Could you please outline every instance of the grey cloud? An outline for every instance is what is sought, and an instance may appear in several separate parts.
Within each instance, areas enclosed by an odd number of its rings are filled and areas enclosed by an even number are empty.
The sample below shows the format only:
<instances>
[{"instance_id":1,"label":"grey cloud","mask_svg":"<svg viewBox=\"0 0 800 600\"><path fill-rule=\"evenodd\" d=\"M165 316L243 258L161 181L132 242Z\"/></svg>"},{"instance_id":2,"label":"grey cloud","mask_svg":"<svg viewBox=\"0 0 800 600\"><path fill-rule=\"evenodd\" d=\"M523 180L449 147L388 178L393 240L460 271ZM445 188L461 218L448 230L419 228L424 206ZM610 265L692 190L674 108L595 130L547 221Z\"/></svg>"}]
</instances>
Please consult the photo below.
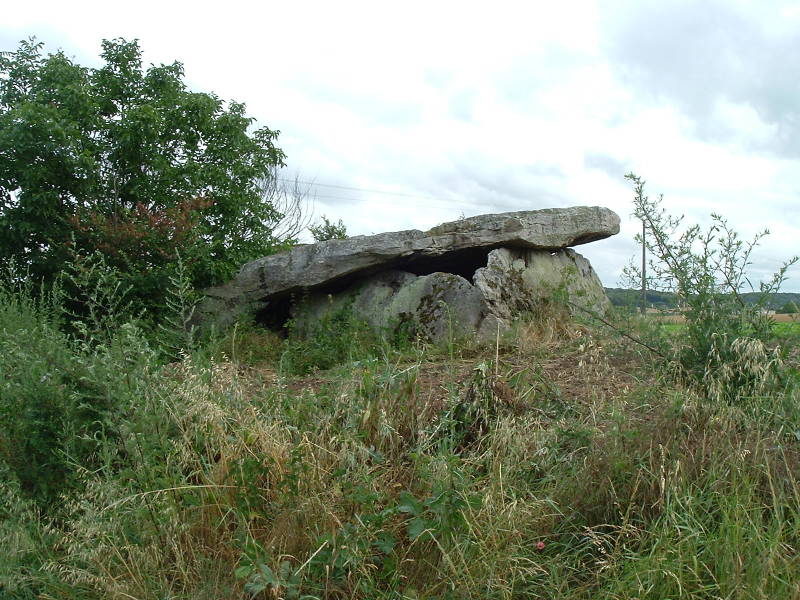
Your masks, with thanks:
<instances>
[{"instance_id":1,"label":"grey cloud","mask_svg":"<svg viewBox=\"0 0 800 600\"><path fill-rule=\"evenodd\" d=\"M465 155L458 158L456 171L448 176L448 185L453 189L460 190L465 197L472 198L481 206L490 207L495 211L527 210L552 206L565 206L571 204L565 197L554 191L558 187L553 185L554 180L563 180L565 175L558 166L545 162L538 162L527 166L523 169L515 169L492 163L484 156Z\"/></svg>"},{"instance_id":2,"label":"grey cloud","mask_svg":"<svg viewBox=\"0 0 800 600\"><path fill-rule=\"evenodd\" d=\"M590 262L598 274L604 286L609 287L617 287L623 285L621 278L623 268L632 260L637 257L638 248L633 239L627 237L624 232L607 239L576 247L575 250L586 257Z\"/></svg>"},{"instance_id":3,"label":"grey cloud","mask_svg":"<svg viewBox=\"0 0 800 600\"><path fill-rule=\"evenodd\" d=\"M584 156L584 166L588 169L596 169L605 173L611 178L615 180L620 180L629 170L625 163L609 155L601 153L587 152Z\"/></svg>"},{"instance_id":4,"label":"grey cloud","mask_svg":"<svg viewBox=\"0 0 800 600\"><path fill-rule=\"evenodd\" d=\"M561 167L552 163L542 162L538 162L525 167L525 173L532 175L539 176L553 177L555 178L564 179L566 175Z\"/></svg>"},{"instance_id":5,"label":"grey cloud","mask_svg":"<svg viewBox=\"0 0 800 600\"><path fill-rule=\"evenodd\" d=\"M437 88L445 88L453 80L454 74L452 70L444 68L427 68L423 74L423 80L426 85Z\"/></svg>"},{"instance_id":6,"label":"grey cloud","mask_svg":"<svg viewBox=\"0 0 800 600\"><path fill-rule=\"evenodd\" d=\"M545 164L533 166L529 169L518 170L494 164L485 156L469 153L454 156L448 167L443 166L423 172L415 172L414 190L424 199L396 199L411 206L426 205L424 198L436 199L435 206L451 206L455 212L470 216L484 213L534 209L555 206L566 206L573 203L553 191L552 176L564 177L556 167ZM399 173L392 176L387 173L387 180L402 180L404 175ZM542 176L542 172L550 176L546 181Z\"/></svg>"},{"instance_id":7,"label":"grey cloud","mask_svg":"<svg viewBox=\"0 0 800 600\"><path fill-rule=\"evenodd\" d=\"M798 108L800 104L800 90L795 75L800 67L800 32L781 35L771 32L759 18L760 5L751 5L753 13L749 14L729 3L720 1L698 2L684 0L670 3L629 3L617 11L607 14L604 26L604 47L618 75L642 96L674 102L696 122L696 134L702 138L725 142L732 138L736 127L713 116L715 104L721 99L752 107L763 121L777 126L777 134L765 148L755 148L792 156L800 156L800 137L798 133Z\"/></svg>"}]
</instances>

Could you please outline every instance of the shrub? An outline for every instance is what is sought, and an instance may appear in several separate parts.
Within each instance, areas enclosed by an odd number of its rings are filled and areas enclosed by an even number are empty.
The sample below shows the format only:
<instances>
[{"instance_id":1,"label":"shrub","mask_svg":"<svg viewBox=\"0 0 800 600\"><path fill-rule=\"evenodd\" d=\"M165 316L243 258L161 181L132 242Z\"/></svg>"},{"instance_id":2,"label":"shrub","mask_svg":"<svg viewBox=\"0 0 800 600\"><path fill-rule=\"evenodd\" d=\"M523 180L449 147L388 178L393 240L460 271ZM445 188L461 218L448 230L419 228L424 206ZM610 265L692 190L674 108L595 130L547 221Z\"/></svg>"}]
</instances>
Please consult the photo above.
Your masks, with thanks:
<instances>
[{"instance_id":1,"label":"shrub","mask_svg":"<svg viewBox=\"0 0 800 600\"><path fill-rule=\"evenodd\" d=\"M634 184L634 215L643 221L646 234L644 241L639 234L637 240L644 243L650 255L647 288L678 293L686 320L685 334L673 356L682 373L701 386L710 395L728 400L763 392L769 383L775 383L780 362L767 346L771 336L771 321L766 310L770 296L779 291L789 268L799 260L796 256L785 262L769 281L758 284L756 302L747 302L742 295L749 282L747 271L752 253L768 231L764 230L748 242L743 241L722 216L712 213L712 224L705 230L697 225L683 227L683 217L672 217L662 207L663 195L654 200L644 194L645 181L632 173L625 176ZM641 272L634 266L629 266L625 271L631 281L641 281Z\"/></svg>"},{"instance_id":2,"label":"shrub","mask_svg":"<svg viewBox=\"0 0 800 600\"><path fill-rule=\"evenodd\" d=\"M289 336L285 343L285 349L280 360L281 368L288 373L301 374L310 372L316 369L327 369L350 360L356 360L374 356L381 340L368 323L358 318L349 304L338 309L330 311L302 328L293 321L289 322Z\"/></svg>"},{"instance_id":3,"label":"shrub","mask_svg":"<svg viewBox=\"0 0 800 600\"><path fill-rule=\"evenodd\" d=\"M3 375L0 385L0 462L4 462L27 495L43 501L51 499L62 489L67 470L66 461L58 454L64 450L64 433L68 428L69 414L77 409L66 383L69 379L76 379L77 374L70 361L74 350L65 335L58 330L57 323L43 300L37 303L24 293L16 294L6 288L0 288L0 371Z\"/></svg>"},{"instance_id":4,"label":"shrub","mask_svg":"<svg viewBox=\"0 0 800 600\"><path fill-rule=\"evenodd\" d=\"M93 468L102 461L99 451L104 439L116 436L117 417L133 406L138 398L144 375L156 357L139 328L130 323L117 326L113 334L102 339L70 336L58 329L57 307L46 306L45 300L34 300L24 291L0 288L0 388L0 462L6 463L27 496L47 508L55 498L73 486L78 464L80 469Z\"/></svg>"},{"instance_id":5,"label":"shrub","mask_svg":"<svg viewBox=\"0 0 800 600\"><path fill-rule=\"evenodd\" d=\"M337 222L333 222L323 215L322 222L316 225L310 225L308 228L316 242L338 239L347 239L347 230L346 226L341 219Z\"/></svg>"},{"instance_id":6,"label":"shrub","mask_svg":"<svg viewBox=\"0 0 800 600\"><path fill-rule=\"evenodd\" d=\"M171 358L194 345L192 330L185 328L191 298L186 296L186 284L174 279L175 290L164 291L170 301L160 329L145 331L130 309L126 290L117 271L106 264L102 255L96 254L71 265L63 280L64 286L55 286L47 293L34 290L24 275L9 273L0 283L0 460L14 476L22 493L37 503L46 512L57 508L52 501L78 486L81 471L106 466L105 448L123 436L120 423L123 416L135 411L157 367L165 357Z\"/></svg>"}]
</instances>

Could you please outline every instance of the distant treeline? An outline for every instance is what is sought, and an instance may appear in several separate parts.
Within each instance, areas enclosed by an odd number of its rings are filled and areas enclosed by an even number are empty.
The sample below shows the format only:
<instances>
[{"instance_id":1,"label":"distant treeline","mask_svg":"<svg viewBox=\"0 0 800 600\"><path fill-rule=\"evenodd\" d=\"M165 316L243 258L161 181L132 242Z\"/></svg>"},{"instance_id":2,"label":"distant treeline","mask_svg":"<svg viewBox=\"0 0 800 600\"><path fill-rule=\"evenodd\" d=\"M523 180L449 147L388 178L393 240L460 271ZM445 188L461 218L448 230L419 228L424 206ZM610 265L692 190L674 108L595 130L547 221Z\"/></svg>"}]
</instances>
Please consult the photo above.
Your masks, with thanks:
<instances>
[{"instance_id":1,"label":"distant treeline","mask_svg":"<svg viewBox=\"0 0 800 600\"><path fill-rule=\"evenodd\" d=\"M604 288L613 305L622 307L629 306L639 306L641 302L641 290L617 288ZM648 307L663 309L677 308L678 304L678 295L671 292L647 291L647 303ZM767 307L772 310L790 312L791 303L800 308L800 293L787 293L772 294L767 303ZM759 297L758 293L753 292L741 294L744 300L750 303L755 303Z\"/></svg>"}]
</instances>

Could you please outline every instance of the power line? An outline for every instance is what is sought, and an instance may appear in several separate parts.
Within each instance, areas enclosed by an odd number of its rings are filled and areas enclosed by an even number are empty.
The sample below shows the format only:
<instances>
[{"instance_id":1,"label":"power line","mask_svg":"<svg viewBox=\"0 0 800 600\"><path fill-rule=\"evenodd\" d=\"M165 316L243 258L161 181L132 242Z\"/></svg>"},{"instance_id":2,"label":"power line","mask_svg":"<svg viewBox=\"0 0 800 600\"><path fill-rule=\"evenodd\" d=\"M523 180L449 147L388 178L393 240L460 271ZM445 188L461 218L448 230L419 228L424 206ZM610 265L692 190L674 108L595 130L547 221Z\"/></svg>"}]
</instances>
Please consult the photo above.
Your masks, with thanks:
<instances>
[{"instance_id":1,"label":"power line","mask_svg":"<svg viewBox=\"0 0 800 600\"><path fill-rule=\"evenodd\" d=\"M440 198L411 194L378 190L331 184L318 183L313 181L308 181L283 178L278 178L279 180L290 183L301 183L301 184L340 189L345 190L359 191L363 192L390 195L429 200L440 200Z\"/></svg>"},{"instance_id":2,"label":"power line","mask_svg":"<svg viewBox=\"0 0 800 600\"><path fill-rule=\"evenodd\" d=\"M341 200L350 201L354 203L363 202L364 199L351 196L347 196L319 195L315 194L313 199L324 200ZM450 209L454 208L454 205L449 205L437 203L425 202L424 206L435 208ZM384 200L380 200L381 204L386 204L394 206L406 206L410 203L408 201L403 202L399 201ZM460 200L457 202L461 205L468 205L473 206L476 204ZM421 202L411 202L411 203L420 206L424 204Z\"/></svg>"},{"instance_id":3,"label":"power line","mask_svg":"<svg viewBox=\"0 0 800 600\"><path fill-rule=\"evenodd\" d=\"M312 186L323 187L344 190L349 190L367 193L397 196L424 202L413 202L417 205L422 205L434 208L449 209L453 209L453 204L443 204L441 198L435 198L430 196L426 196L355 187L351 186L344 186L336 184L327 184L304 180L284 178L279 177L278 180L289 183L297 183ZM342 196L326 194L319 195L315 193L313 198L323 200L340 200L349 201L355 203L364 201L364 199L353 196ZM462 197L452 201L461 205L476 206L480 203L472 201L465 201ZM397 206L404 206L408 204L408 201L400 202L394 202L382 199L381 203ZM431 201L438 201L438 203L431 203Z\"/></svg>"},{"instance_id":4,"label":"power line","mask_svg":"<svg viewBox=\"0 0 800 600\"><path fill-rule=\"evenodd\" d=\"M452 203L445 204L446 200L429 196L417 195L398 192L394 192L334 184L320 183L313 181L281 177L276 177L276 180L288 183L299 184L343 190L348 190L367 193L402 197L410 199L402 202L398 201L379 200L381 203L396 206L407 206L411 200L418 200L412 204L433 208L450 209L459 206L466 206L473 207L486 206L486 202L474 201L468 201L461 198L453 199ZM322 200L342 200L354 203L363 202L364 198L349 196L332 195L325 193L321 195L314 193L314 198Z\"/></svg>"}]
</instances>

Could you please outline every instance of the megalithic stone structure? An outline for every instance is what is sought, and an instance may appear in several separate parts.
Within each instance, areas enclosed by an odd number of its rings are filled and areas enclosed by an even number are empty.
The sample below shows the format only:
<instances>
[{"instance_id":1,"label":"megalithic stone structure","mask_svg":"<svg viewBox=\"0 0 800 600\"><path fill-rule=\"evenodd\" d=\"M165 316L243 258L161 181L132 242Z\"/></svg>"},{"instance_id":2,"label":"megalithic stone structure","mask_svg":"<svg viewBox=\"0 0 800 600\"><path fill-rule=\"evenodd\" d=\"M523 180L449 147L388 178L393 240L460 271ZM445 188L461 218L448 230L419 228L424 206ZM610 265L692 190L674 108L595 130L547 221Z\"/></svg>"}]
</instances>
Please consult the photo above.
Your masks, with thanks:
<instances>
[{"instance_id":1,"label":"megalithic stone structure","mask_svg":"<svg viewBox=\"0 0 800 600\"><path fill-rule=\"evenodd\" d=\"M260 258L244 265L239 273L226 284L205 290L205 298L198 310L197 321L205 325L228 326L241 314L258 313L268 321L277 322L295 310L293 299L303 295L306 306L313 306L318 295L353 298L373 279L386 300L394 298L394 307L376 305L367 311L366 295L356 304L370 322L385 321L395 315L415 315L421 305L431 305L431 294L439 295L436 303L457 304L456 299L476 298L465 304L478 307L462 319L467 329L486 329L489 322L508 323L521 299L502 298L513 288L532 297L542 296L546 288L563 285L571 295L602 304L607 301L597 276L584 258L567 248L603 239L619 232L619 217L611 210L600 207L570 207L481 215L443 224L426 231L410 230L347 238L297 246L285 252ZM416 280L436 273L459 277L458 283L451 277L438 276L436 285ZM420 292L415 295L400 291L409 285ZM461 291L448 293L446 280ZM572 284L563 278L568 270L572 276Z\"/></svg>"}]
</instances>

